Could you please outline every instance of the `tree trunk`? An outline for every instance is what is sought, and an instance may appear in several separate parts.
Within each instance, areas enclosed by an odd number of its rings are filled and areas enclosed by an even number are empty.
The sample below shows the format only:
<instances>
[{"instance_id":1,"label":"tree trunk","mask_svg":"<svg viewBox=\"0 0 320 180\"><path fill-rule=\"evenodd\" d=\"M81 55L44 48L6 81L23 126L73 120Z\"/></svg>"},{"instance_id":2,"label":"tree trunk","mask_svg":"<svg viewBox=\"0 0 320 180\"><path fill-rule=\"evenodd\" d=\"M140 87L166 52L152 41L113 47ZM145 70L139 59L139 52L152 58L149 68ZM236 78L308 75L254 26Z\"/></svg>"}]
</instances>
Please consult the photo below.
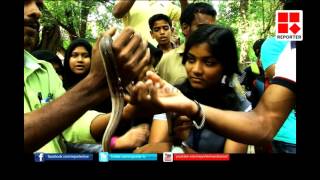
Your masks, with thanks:
<instances>
[{"instance_id":1,"label":"tree trunk","mask_svg":"<svg viewBox=\"0 0 320 180\"><path fill-rule=\"evenodd\" d=\"M275 21L275 15L271 15L271 19L270 17L268 22L262 22L264 23L263 28L263 30L261 34L262 37L267 37L272 26L274 25ZM274 12L281 6L281 2L280 1L278 2L272 3L271 1L270 6L270 10L268 11L273 12ZM264 24L267 23L267 25Z\"/></svg>"},{"instance_id":2,"label":"tree trunk","mask_svg":"<svg viewBox=\"0 0 320 180\"><path fill-rule=\"evenodd\" d=\"M250 61L248 55L248 42L249 38L248 29L249 26L248 21L248 6L249 0L240 0L240 17L239 24L240 42L240 69L242 70L246 63L246 62Z\"/></svg>"},{"instance_id":3,"label":"tree trunk","mask_svg":"<svg viewBox=\"0 0 320 180\"><path fill-rule=\"evenodd\" d=\"M61 46L61 34L60 29L58 23L53 17L51 13L47 8L48 7L44 6L43 7L42 11L43 15L47 18L51 20L46 22L48 23L44 23L42 30L41 40L37 48L35 49L40 50L49 50L55 53L57 52L57 51Z\"/></svg>"},{"instance_id":4,"label":"tree trunk","mask_svg":"<svg viewBox=\"0 0 320 180\"><path fill-rule=\"evenodd\" d=\"M60 30L58 25L54 24L53 27L51 27L47 26L43 27L42 31L42 35L41 42L38 49L44 49L49 50L53 52L57 52L57 48L58 49L60 45L61 37Z\"/></svg>"},{"instance_id":5,"label":"tree trunk","mask_svg":"<svg viewBox=\"0 0 320 180\"><path fill-rule=\"evenodd\" d=\"M87 24L87 20L89 12L91 6L93 6L92 3L93 2L87 1L82 1L81 4L81 10L80 19L81 17L79 32L79 36L83 38L85 38L86 34Z\"/></svg>"},{"instance_id":6,"label":"tree trunk","mask_svg":"<svg viewBox=\"0 0 320 180\"><path fill-rule=\"evenodd\" d=\"M72 9L66 9L65 12L66 17L68 17L67 20L67 24L65 25L59 24L69 33L69 37L71 41L72 41L78 38L79 37L75 30L73 22L71 16L72 18L73 12L72 14Z\"/></svg>"}]
</instances>

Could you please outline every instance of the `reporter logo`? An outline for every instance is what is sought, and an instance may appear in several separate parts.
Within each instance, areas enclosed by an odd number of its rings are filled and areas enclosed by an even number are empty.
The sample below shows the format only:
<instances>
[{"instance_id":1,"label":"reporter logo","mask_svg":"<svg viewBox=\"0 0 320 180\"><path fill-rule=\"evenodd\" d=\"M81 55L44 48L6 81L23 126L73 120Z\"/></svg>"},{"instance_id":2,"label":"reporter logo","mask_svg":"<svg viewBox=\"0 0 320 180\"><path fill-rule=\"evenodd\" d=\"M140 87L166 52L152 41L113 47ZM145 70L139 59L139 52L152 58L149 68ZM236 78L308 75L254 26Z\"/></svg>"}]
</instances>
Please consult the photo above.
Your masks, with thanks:
<instances>
[{"instance_id":1,"label":"reporter logo","mask_svg":"<svg viewBox=\"0 0 320 180\"><path fill-rule=\"evenodd\" d=\"M303 39L303 19L302 21L303 15L303 11L299 10L277 10L276 13L276 36L277 40L281 40L302 41Z\"/></svg>"}]
</instances>

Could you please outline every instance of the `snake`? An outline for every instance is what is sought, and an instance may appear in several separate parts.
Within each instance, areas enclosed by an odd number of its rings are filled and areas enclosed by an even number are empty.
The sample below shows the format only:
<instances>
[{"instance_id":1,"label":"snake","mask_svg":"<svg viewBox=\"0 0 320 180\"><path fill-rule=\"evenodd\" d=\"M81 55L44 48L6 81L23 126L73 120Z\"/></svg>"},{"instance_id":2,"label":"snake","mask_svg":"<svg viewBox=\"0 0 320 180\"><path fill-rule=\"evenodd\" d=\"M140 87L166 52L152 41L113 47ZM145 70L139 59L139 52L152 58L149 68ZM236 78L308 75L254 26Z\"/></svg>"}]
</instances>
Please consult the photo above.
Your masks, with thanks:
<instances>
[{"instance_id":1,"label":"snake","mask_svg":"<svg viewBox=\"0 0 320 180\"><path fill-rule=\"evenodd\" d=\"M112 104L112 108L110 118L107 126L104 132L102 140L102 148L104 152L110 152L111 150L110 144L111 138L117 127L120 121L120 119L124 106L124 94L123 87L121 81L120 75L117 68L117 62L112 49L112 40L111 36L106 35L100 40L99 45L100 53L104 67L106 75L108 85L108 89L111 97Z\"/></svg>"}]
</instances>

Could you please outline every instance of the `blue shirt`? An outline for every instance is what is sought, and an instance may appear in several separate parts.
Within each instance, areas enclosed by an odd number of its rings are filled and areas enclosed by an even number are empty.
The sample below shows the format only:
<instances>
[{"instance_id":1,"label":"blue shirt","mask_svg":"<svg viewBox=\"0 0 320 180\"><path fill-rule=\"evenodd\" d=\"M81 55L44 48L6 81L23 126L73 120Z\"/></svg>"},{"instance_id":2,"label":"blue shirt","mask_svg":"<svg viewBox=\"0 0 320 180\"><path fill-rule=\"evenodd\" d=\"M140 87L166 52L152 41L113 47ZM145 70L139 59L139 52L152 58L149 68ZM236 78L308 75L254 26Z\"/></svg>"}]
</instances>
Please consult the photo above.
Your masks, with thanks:
<instances>
[{"instance_id":1,"label":"blue shirt","mask_svg":"<svg viewBox=\"0 0 320 180\"><path fill-rule=\"evenodd\" d=\"M279 41L274 37L270 38L268 38L263 44L261 48L261 60L264 71L265 70L271 65L277 63L280 57L282 57L285 52L285 48L286 48L289 42L290 41ZM280 141L293 144L296 144L296 119L295 110L292 110L284 123L274 138L274 140Z\"/></svg>"}]
</instances>

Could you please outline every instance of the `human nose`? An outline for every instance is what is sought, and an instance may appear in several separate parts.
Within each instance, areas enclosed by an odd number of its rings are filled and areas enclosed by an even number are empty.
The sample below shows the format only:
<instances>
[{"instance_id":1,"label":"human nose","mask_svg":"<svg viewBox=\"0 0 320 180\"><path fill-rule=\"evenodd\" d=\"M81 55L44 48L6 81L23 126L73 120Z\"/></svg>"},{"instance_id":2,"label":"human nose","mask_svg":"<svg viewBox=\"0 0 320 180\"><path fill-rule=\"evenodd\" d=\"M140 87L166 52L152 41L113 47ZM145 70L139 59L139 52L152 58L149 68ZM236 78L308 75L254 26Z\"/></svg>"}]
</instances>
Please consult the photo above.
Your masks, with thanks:
<instances>
[{"instance_id":1,"label":"human nose","mask_svg":"<svg viewBox=\"0 0 320 180\"><path fill-rule=\"evenodd\" d=\"M77 55L75 59L76 59L77 62L82 62L84 58L82 55Z\"/></svg>"},{"instance_id":2,"label":"human nose","mask_svg":"<svg viewBox=\"0 0 320 180\"><path fill-rule=\"evenodd\" d=\"M29 13L28 12L30 13L26 15L28 16L31 17L38 19L42 16L42 14L38 6L35 1L33 1L28 5L27 10L27 12L25 8L25 13Z\"/></svg>"},{"instance_id":3,"label":"human nose","mask_svg":"<svg viewBox=\"0 0 320 180\"><path fill-rule=\"evenodd\" d=\"M160 34L164 34L165 32L165 31L162 27L160 30Z\"/></svg>"},{"instance_id":4,"label":"human nose","mask_svg":"<svg viewBox=\"0 0 320 180\"><path fill-rule=\"evenodd\" d=\"M193 62L192 71L195 75L197 75L202 74L203 70L201 61L197 60L194 64Z\"/></svg>"}]
</instances>

